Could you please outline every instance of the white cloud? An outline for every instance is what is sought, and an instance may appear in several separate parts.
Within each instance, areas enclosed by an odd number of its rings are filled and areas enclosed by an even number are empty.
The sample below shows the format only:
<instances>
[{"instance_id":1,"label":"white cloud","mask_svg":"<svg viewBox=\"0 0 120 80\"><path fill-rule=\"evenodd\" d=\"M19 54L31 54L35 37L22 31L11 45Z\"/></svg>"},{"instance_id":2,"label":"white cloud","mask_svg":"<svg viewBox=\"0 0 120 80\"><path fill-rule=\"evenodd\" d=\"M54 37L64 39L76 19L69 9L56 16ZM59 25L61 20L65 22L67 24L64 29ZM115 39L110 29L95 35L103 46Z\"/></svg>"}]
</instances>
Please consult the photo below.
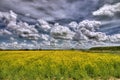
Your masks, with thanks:
<instances>
[{"instance_id":1,"label":"white cloud","mask_svg":"<svg viewBox=\"0 0 120 80\"><path fill-rule=\"evenodd\" d=\"M33 39L38 40L39 38L39 34L37 30L38 29L34 29L36 28L32 25L28 25L27 23L21 22L17 23L13 22L10 22L7 27L8 29L13 31L13 33L21 37L29 39Z\"/></svg>"},{"instance_id":2,"label":"white cloud","mask_svg":"<svg viewBox=\"0 0 120 80\"><path fill-rule=\"evenodd\" d=\"M38 20L38 25L29 25L28 23L20 21L21 22L17 22L17 15L13 12L12 11L8 13L6 12L0 12L0 19L3 19L3 17L6 25L7 25L4 29L0 29L0 35L1 37L5 35L9 35L11 40L10 43L6 43L6 45L4 42L0 42L0 47L7 48L7 49L10 48L23 49L30 48L28 49L39 48L66 48L84 48L89 46L90 48L90 45L97 45L102 44L108 42L116 43L120 42L120 34L110 35L106 35L105 33L101 32L97 32L97 31L102 24L102 22L94 20L84 20L79 23L75 22L74 21L68 24L62 26L57 23L54 25L49 24L48 22L41 19ZM39 29L42 31L44 31L42 32L40 32ZM28 42L32 42L33 43L28 43ZM47 32L47 34L45 33L44 32ZM21 43L20 41L21 39Z\"/></svg>"},{"instance_id":3,"label":"white cloud","mask_svg":"<svg viewBox=\"0 0 120 80\"><path fill-rule=\"evenodd\" d=\"M81 22L80 22L78 26L76 34L74 38L76 39L74 40L84 40L89 41L90 39L100 41L106 39L105 37L107 36L105 34L100 32L96 32L97 28L98 30L101 24L101 22L99 21L95 21L85 20ZM102 38L103 36L104 38L105 39Z\"/></svg>"},{"instance_id":4,"label":"white cloud","mask_svg":"<svg viewBox=\"0 0 120 80\"><path fill-rule=\"evenodd\" d=\"M38 21L39 25L38 25L40 30L44 31L45 32L49 32L51 28L50 24L44 20L40 19L38 19Z\"/></svg>"},{"instance_id":5,"label":"white cloud","mask_svg":"<svg viewBox=\"0 0 120 80\"><path fill-rule=\"evenodd\" d=\"M76 31L78 26L78 23L74 21L70 23L69 22L68 27L74 31Z\"/></svg>"},{"instance_id":6,"label":"white cloud","mask_svg":"<svg viewBox=\"0 0 120 80\"><path fill-rule=\"evenodd\" d=\"M72 39L74 36L76 34L67 27L66 26L62 26L56 23L54 26L53 28L52 26L51 33L50 32L51 36L57 39L57 38L60 39L58 38L63 39Z\"/></svg>"},{"instance_id":7,"label":"white cloud","mask_svg":"<svg viewBox=\"0 0 120 80\"><path fill-rule=\"evenodd\" d=\"M106 4L98 10L93 12L93 15L96 16L111 16L109 17L115 16L116 13L120 13L120 3L115 3L117 4L109 5L111 4Z\"/></svg>"},{"instance_id":8,"label":"white cloud","mask_svg":"<svg viewBox=\"0 0 120 80\"><path fill-rule=\"evenodd\" d=\"M9 31L5 29L1 29L0 32L0 36L11 35L13 34Z\"/></svg>"},{"instance_id":9,"label":"white cloud","mask_svg":"<svg viewBox=\"0 0 120 80\"><path fill-rule=\"evenodd\" d=\"M46 34L41 34L40 37L40 39L47 41L50 39L50 36Z\"/></svg>"},{"instance_id":10,"label":"white cloud","mask_svg":"<svg viewBox=\"0 0 120 80\"><path fill-rule=\"evenodd\" d=\"M17 17L17 14L12 11L8 12L0 12L0 16L1 20L3 18L5 18L5 22L9 23L11 21L16 21Z\"/></svg>"},{"instance_id":11,"label":"white cloud","mask_svg":"<svg viewBox=\"0 0 120 80\"><path fill-rule=\"evenodd\" d=\"M114 34L116 35L109 36L109 40L112 42L120 42L120 34Z\"/></svg>"},{"instance_id":12,"label":"white cloud","mask_svg":"<svg viewBox=\"0 0 120 80\"><path fill-rule=\"evenodd\" d=\"M93 21L89 20L83 20L83 21L79 23L78 29L80 29L84 28L88 30L93 32L97 30L98 28L99 30L99 28L102 23L99 21L91 20Z\"/></svg>"}]
</instances>

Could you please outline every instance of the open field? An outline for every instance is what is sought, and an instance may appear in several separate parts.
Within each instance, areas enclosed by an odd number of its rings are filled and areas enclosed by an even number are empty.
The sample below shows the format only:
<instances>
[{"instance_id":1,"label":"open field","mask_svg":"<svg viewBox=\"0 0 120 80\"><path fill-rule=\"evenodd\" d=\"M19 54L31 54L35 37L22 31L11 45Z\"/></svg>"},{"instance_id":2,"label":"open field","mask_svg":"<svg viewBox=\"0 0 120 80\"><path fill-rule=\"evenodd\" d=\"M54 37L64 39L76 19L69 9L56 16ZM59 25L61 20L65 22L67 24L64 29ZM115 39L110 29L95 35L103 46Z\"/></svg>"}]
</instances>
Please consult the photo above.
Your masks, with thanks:
<instances>
[{"instance_id":1,"label":"open field","mask_svg":"<svg viewBox=\"0 0 120 80\"><path fill-rule=\"evenodd\" d=\"M104 80L112 80L116 79L115 80L120 78L120 57L119 53L115 54L111 53L102 53L77 51L72 51L65 50L67 51L0 51L0 80L95 80Z\"/></svg>"}]
</instances>

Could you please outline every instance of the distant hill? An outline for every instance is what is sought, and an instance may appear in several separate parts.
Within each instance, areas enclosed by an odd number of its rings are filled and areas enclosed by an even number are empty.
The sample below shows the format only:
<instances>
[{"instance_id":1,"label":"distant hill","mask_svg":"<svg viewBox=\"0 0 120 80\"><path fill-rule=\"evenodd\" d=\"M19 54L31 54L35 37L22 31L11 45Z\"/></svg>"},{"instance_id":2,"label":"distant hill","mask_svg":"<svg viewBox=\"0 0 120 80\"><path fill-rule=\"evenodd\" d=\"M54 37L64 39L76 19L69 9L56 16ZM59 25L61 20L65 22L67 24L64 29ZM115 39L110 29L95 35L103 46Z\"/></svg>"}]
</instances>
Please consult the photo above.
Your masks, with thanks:
<instances>
[{"instance_id":1,"label":"distant hill","mask_svg":"<svg viewBox=\"0 0 120 80\"><path fill-rule=\"evenodd\" d=\"M99 51L97 50L102 51L120 51L120 46L107 46L103 47L95 47L88 49L92 51L92 50L96 50Z\"/></svg>"}]
</instances>

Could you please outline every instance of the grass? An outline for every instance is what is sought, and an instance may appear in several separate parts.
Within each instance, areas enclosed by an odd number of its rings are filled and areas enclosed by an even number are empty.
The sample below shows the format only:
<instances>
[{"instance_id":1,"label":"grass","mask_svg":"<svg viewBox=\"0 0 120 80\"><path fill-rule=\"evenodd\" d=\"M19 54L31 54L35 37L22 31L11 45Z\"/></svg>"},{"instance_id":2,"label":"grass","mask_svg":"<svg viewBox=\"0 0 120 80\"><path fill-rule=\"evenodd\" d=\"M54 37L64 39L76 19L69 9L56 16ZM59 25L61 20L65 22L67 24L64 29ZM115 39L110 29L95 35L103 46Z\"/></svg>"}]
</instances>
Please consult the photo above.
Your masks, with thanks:
<instances>
[{"instance_id":1,"label":"grass","mask_svg":"<svg viewBox=\"0 0 120 80\"><path fill-rule=\"evenodd\" d=\"M120 77L120 56L119 54L101 53L96 53L77 51L0 51L0 80L95 80L102 79L100 80L119 79Z\"/></svg>"}]
</instances>

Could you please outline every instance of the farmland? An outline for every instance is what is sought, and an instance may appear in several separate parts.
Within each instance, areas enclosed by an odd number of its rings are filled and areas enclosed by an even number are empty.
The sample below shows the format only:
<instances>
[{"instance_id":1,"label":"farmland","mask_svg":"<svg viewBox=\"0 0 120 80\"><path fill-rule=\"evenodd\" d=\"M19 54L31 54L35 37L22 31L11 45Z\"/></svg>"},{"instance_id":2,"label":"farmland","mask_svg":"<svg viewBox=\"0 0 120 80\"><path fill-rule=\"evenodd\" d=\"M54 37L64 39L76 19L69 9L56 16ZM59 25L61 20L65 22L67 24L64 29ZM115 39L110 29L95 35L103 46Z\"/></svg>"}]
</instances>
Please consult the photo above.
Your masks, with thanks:
<instances>
[{"instance_id":1,"label":"farmland","mask_svg":"<svg viewBox=\"0 0 120 80\"><path fill-rule=\"evenodd\" d=\"M0 51L0 80L92 80L101 79L99 80L119 79L120 77L120 56L118 52L116 53L118 54L110 53L111 52L107 53L102 52L100 53L94 52L90 52L75 50L58 50L54 51Z\"/></svg>"}]
</instances>

